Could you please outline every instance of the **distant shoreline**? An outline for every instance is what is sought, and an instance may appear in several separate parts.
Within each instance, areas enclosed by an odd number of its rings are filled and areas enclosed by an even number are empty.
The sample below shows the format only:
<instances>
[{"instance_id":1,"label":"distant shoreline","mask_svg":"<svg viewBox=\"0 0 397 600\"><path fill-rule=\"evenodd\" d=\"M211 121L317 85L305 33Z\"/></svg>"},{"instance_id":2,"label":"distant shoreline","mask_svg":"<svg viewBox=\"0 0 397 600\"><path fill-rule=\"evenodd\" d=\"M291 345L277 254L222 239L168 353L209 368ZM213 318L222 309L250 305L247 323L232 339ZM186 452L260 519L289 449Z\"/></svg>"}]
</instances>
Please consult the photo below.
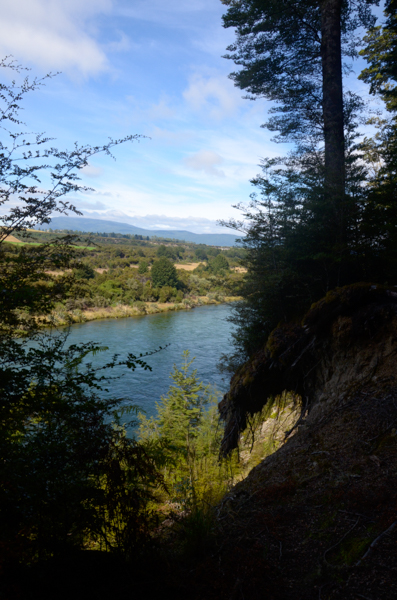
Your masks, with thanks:
<instances>
[{"instance_id":1,"label":"distant shoreline","mask_svg":"<svg viewBox=\"0 0 397 600\"><path fill-rule=\"evenodd\" d=\"M202 296L180 303L141 302L134 305L118 305L113 307L99 308L92 308L85 310L75 310L61 312L54 309L43 324L44 327L51 326L61 327L66 325L108 319L114 319L143 316L165 312L174 312L184 310L190 310L194 308L202 306L219 305L238 301L242 299L237 296L225 296L220 300L213 299L206 296Z\"/></svg>"}]
</instances>

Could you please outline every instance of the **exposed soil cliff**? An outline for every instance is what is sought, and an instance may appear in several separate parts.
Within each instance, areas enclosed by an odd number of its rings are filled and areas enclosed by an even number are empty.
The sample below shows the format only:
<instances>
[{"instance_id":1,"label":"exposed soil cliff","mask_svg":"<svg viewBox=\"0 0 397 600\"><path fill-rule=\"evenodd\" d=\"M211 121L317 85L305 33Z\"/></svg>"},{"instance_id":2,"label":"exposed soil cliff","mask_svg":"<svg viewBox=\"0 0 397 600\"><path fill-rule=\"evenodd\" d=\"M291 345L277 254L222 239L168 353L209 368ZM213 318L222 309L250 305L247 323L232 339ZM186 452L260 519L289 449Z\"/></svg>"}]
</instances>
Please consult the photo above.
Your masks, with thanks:
<instances>
[{"instance_id":1,"label":"exposed soil cliff","mask_svg":"<svg viewBox=\"0 0 397 600\"><path fill-rule=\"evenodd\" d=\"M258 465L223 501L216 511L214 548L205 559L194 566L182 585L182 595L189 592L189 598L201 599L334 600L344 599L391 600L397 598L397 330L397 294L391 290L363 284L337 290L312 307L302 323L281 327L274 331L266 347L235 375L229 392L221 403L221 410L227 426L223 446L224 453L236 445L248 413L260 409L269 395L290 389L302 395L306 409L304 420L281 448Z\"/></svg>"},{"instance_id":2,"label":"exposed soil cliff","mask_svg":"<svg viewBox=\"0 0 397 600\"><path fill-rule=\"evenodd\" d=\"M226 424L222 450L225 455L238 444L239 436L246 426L247 415L260 411L269 397L279 394L285 389L301 395L303 412L311 413L311 421L345 398L365 383L394 374L397 343L397 292L378 286L367 284L357 284L332 291L322 300L314 305L300 324L290 323L279 327L272 332L265 347L254 355L233 377L230 389L220 404L220 413Z\"/></svg>"}]
</instances>

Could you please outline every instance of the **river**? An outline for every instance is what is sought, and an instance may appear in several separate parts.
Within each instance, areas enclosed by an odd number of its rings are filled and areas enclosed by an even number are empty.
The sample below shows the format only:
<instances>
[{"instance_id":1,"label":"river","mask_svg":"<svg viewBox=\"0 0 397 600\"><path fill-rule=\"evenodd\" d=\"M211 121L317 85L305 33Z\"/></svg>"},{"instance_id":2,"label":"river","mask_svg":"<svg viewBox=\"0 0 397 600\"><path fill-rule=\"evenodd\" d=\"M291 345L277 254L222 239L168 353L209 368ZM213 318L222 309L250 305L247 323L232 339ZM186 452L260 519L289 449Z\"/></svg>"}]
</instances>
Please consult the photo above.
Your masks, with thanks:
<instances>
[{"instance_id":1,"label":"river","mask_svg":"<svg viewBox=\"0 0 397 600\"><path fill-rule=\"evenodd\" d=\"M121 368L113 370L112 375L122 376L111 383L110 393L114 397L122 397L140 406L148 416L155 414L155 403L162 395L166 394L171 382L170 375L174 363L181 366L183 350L189 350L191 358L195 357L193 365L197 370L200 379L215 386L221 392L226 392L228 385L228 378L218 372L217 365L221 355L230 351L230 338L233 326L226 320L231 311L231 306L223 305L199 307L189 311L168 312L131 318L96 321L72 325L67 343L73 344L90 341L107 346L109 350L89 359L95 365L103 364L115 353L125 357L129 352L137 354L158 349L161 345L164 349L146 358L147 363L152 367L152 371L145 371L138 367L135 372Z\"/></svg>"}]
</instances>

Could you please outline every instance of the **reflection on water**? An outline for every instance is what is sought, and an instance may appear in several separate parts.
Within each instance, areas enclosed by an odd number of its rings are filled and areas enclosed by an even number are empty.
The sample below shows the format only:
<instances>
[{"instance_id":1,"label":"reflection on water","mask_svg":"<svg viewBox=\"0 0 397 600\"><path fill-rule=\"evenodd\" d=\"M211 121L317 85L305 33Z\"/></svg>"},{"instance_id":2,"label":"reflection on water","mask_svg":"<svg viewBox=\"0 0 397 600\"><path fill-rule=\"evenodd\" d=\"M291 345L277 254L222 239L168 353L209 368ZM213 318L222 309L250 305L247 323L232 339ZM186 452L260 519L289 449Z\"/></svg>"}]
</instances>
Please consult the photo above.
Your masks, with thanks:
<instances>
[{"instance_id":1,"label":"reflection on water","mask_svg":"<svg viewBox=\"0 0 397 600\"><path fill-rule=\"evenodd\" d=\"M109 391L113 397L123 397L139 405L150 415L154 413L155 401L159 400L161 395L166 393L170 384L169 376L174 363L180 365L183 350L190 350L190 357L195 357L194 366L198 371L199 378L216 386L222 392L226 391L228 384L227 378L218 372L216 366L221 355L229 351L232 326L226 319L230 314L232 308L227 305L199 307L190 311L170 312L131 318L96 321L71 326L68 344L91 341L108 346L109 350L89 359L95 365L104 364L114 352L119 354L121 358L130 352L136 354L158 349L161 345L164 349L146 359L153 371L144 371L139 368L134 372L127 372L125 368L114 369L112 374L123 375L121 378L112 382Z\"/></svg>"}]
</instances>

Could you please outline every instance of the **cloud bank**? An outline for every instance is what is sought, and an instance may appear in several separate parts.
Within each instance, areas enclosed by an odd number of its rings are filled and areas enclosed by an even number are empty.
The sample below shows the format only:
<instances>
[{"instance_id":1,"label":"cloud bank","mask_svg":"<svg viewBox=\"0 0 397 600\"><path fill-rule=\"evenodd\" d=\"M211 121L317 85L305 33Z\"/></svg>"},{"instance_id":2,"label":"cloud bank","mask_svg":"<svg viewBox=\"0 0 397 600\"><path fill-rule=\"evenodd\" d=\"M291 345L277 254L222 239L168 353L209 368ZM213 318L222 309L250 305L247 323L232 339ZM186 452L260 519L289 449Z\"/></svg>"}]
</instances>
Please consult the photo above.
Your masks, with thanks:
<instances>
[{"instance_id":1,"label":"cloud bank","mask_svg":"<svg viewBox=\"0 0 397 600\"><path fill-rule=\"evenodd\" d=\"M0 24L0 52L2 56L11 54L19 60L35 64L45 69L60 70L86 77L108 69L108 61L105 53L97 41L91 20L98 15L111 12L113 0L68 0L64 3L57 0L14 0L10 2L3 2Z\"/></svg>"}]
</instances>

